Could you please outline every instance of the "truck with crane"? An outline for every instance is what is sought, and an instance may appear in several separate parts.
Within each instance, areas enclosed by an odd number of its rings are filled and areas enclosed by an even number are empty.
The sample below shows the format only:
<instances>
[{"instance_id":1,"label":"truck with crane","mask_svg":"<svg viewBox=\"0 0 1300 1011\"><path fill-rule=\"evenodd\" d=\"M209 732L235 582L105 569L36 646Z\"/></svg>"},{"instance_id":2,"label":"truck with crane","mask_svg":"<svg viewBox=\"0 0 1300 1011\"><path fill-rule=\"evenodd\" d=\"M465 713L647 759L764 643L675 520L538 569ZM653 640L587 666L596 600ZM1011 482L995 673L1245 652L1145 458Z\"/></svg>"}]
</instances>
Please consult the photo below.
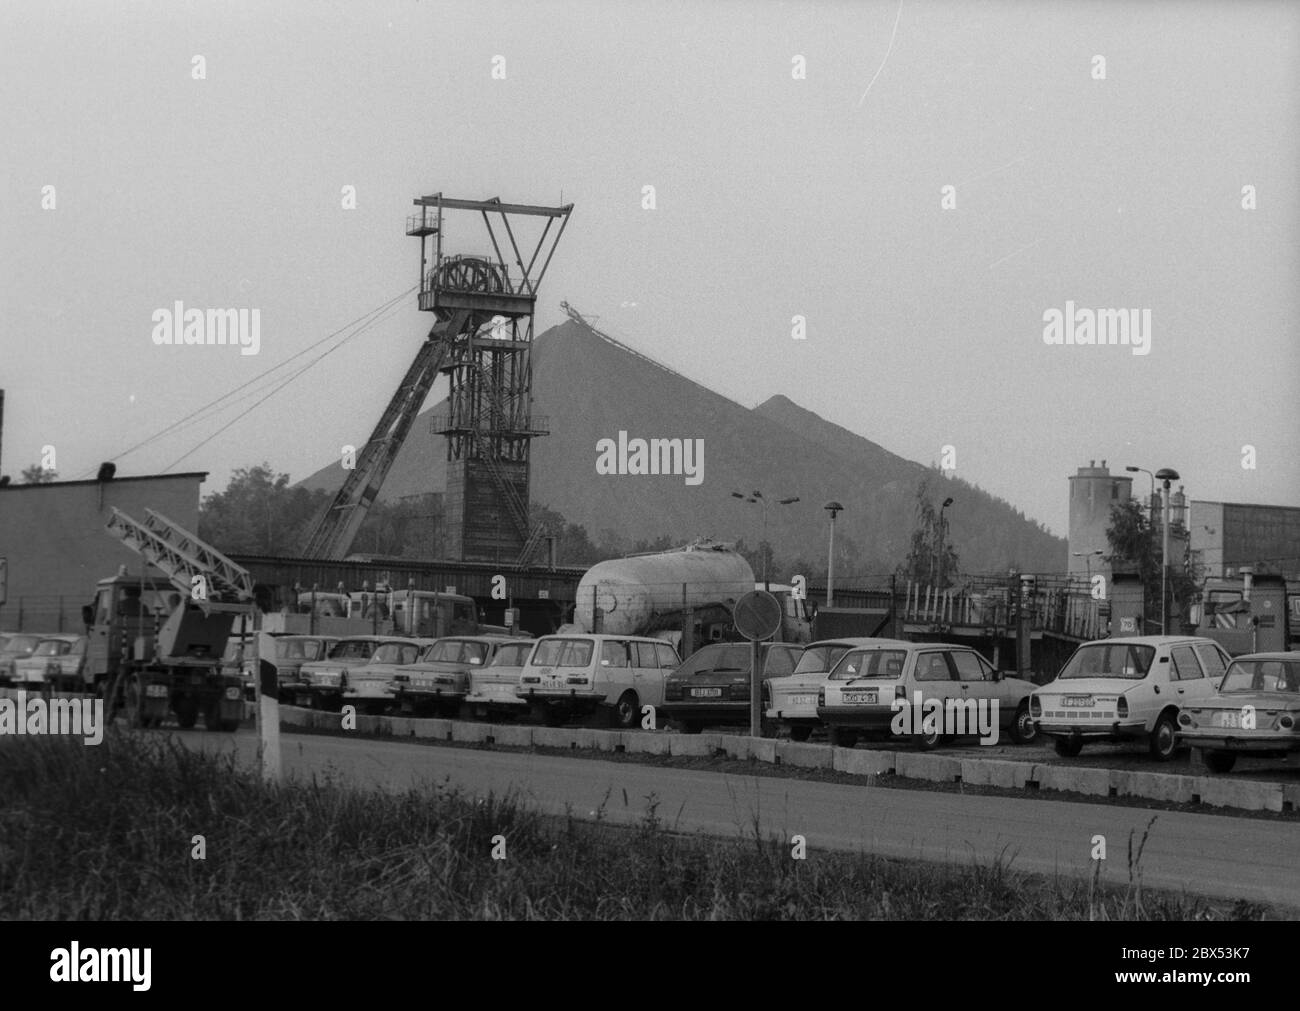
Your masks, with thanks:
<instances>
[{"instance_id":1,"label":"truck with crane","mask_svg":"<svg viewBox=\"0 0 1300 1011\"><path fill-rule=\"evenodd\" d=\"M256 611L251 575L184 528L149 508L142 523L114 507L106 530L144 559L153 570L131 575L123 565L116 575L98 581L94 603L82 608L89 638L86 678L89 687L108 702L110 718L121 708L130 727L158 726L171 713L182 728L193 727L201 714L207 729L233 731L243 722L244 704L241 677L221 672L222 655L237 621L250 631Z\"/></svg>"}]
</instances>

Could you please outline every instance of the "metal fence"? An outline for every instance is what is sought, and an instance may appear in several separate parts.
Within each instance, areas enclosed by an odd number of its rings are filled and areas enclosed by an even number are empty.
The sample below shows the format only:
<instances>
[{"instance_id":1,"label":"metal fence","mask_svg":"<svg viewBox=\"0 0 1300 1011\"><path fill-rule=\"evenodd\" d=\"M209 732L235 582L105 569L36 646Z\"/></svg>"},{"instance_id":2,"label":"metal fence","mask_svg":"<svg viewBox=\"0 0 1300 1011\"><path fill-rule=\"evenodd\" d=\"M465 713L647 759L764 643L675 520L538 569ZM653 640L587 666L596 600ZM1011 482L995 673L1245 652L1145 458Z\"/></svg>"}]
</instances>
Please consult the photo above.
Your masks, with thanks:
<instances>
[{"instance_id":1,"label":"metal fence","mask_svg":"<svg viewBox=\"0 0 1300 1011\"><path fill-rule=\"evenodd\" d=\"M51 596L26 595L11 598L0 607L0 632L33 632L37 633L80 632L84 629L81 613L82 605L89 603L88 599L77 596Z\"/></svg>"}]
</instances>

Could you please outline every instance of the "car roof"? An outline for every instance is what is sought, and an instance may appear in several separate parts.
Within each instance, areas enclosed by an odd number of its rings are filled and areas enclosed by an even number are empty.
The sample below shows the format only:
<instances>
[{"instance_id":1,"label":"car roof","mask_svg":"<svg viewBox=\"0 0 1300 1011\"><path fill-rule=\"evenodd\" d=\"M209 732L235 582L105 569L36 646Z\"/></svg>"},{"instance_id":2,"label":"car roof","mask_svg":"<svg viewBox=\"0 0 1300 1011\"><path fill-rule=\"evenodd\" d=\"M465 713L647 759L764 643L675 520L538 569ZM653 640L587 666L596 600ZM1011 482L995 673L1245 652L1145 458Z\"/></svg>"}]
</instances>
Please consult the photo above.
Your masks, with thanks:
<instances>
[{"instance_id":1,"label":"car roof","mask_svg":"<svg viewBox=\"0 0 1300 1011\"><path fill-rule=\"evenodd\" d=\"M1099 644L1129 644L1148 645L1156 647L1188 643L1215 643L1213 639L1205 636L1185 635L1157 635L1153 636L1136 636L1120 637L1092 640L1079 644L1085 646Z\"/></svg>"},{"instance_id":2,"label":"car roof","mask_svg":"<svg viewBox=\"0 0 1300 1011\"><path fill-rule=\"evenodd\" d=\"M1300 651L1268 651L1241 655L1232 658L1233 662L1247 660L1279 660L1296 662L1300 660Z\"/></svg>"},{"instance_id":3,"label":"car roof","mask_svg":"<svg viewBox=\"0 0 1300 1011\"><path fill-rule=\"evenodd\" d=\"M661 643L671 646L672 644L666 640L651 637L634 635L620 635L604 633L568 632L564 633L554 633L543 636L536 641L543 639L581 639L603 641L632 641Z\"/></svg>"},{"instance_id":4,"label":"car roof","mask_svg":"<svg viewBox=\"0 0 1300 1011\"><path fill-rule=\"evenodd\" d=\"M804 647L810 649L815 647L834 646L845 646L849 648L867 648L879 645L914 645L908 641L877 637L842 637L815 641Z\"/></svg>"},{"instance_id":5,"label":"car roof","mask_svg":"<svg viewBox=\"0 0 1300 1011\"><path fill-rule=\"evenodd\" d=\"M46 634L40 634L39 637L42 641L53 640L67 641L72 640L76 640L84 637L84 635L79 633L48 633Z\"/></svg>"}]
</instances>

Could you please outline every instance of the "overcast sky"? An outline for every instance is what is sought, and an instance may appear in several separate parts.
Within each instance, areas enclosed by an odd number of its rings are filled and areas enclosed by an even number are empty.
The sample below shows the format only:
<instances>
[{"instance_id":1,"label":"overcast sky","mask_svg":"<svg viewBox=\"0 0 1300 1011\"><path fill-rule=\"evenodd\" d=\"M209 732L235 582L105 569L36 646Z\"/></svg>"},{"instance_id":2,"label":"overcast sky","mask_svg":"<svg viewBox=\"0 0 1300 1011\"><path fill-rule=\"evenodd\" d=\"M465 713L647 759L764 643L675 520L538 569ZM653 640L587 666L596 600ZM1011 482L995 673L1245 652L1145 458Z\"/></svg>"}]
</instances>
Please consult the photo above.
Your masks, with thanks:
<instances>
[{"instance_id":1,"label":"overcast sky","mask_svg":"<svg viewBox=\"0 0 1300 1011\"><path fill-rule=\"evenodd\" d=\"M563 319L563 298L631 345L749 407L778 392L905 457L936 464L951 444L957 472L1065 534L1068 475L1091 459L1180 470L1191 498L1300 505L1300 297L1298 293L1300 4L1274 3L600 3L6 3L0 8L0 277L0 386L6 390L2 468L15 475L53 445L61 478L90 477L101 460L117 459L119 474L208 469L207 491L223 488L231 469L264 460L299 479L366 437L429 327L410 295L400 310L253 409L265 392L124 456L122 452L410 288L418 277L418 241L403 234L417 194L576 205L538 301L538 332ZM156 347L151 314L180 300L188 307L261 309L260 354L224 347ZM1076 308L1150 310L1150 348L1046 345L1044 313ZM486 252L481 232L465 228L449 246ZM792 340L792 316L806 317L807 340ZM943 208L943 186L955 186L956 208ZM345 186L356 187L356 209L342 207ZM1246 445L1255 447L1256 469L1241 466Z\"/></svg>"}]
</instances>

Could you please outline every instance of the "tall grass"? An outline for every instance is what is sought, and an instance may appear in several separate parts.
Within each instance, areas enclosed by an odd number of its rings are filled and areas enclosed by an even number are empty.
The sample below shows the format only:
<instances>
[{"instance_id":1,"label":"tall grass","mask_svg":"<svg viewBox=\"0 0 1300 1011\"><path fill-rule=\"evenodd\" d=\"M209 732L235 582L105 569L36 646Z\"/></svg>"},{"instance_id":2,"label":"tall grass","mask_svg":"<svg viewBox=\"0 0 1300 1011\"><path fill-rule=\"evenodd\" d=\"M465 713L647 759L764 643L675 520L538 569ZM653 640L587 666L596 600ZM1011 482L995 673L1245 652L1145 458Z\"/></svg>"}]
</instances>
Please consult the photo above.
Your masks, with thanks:
<instances>
[{"instance_id":1,"label":"tall grass","mask_svg":"<svg viewBox=\"0 0 1300 1011\"><path fill-rule=\"evenodd\" d=\"M235 765L233 757L190 752L167 736L113 733L97 748L60 738L0 741L0 917L55 919L382 919L816 919L915 918L967 919L1257 918L1264 911L1248 904L1226 909L1203 900L1142 889L1131 862L1128 886L1106 886L1098 880L1050 879L1017 873L1003 857L986 864L942 865L810 851L806 860L792 860L790 845L748 828L743 838L723 840L678 834L652 801L638 826L612 826L599 810L594 821L542 816L512 797L469 797L445 785L392 794L350 790L328 780L271 787ZM505 839L505 860L492 859L496 837ZM196 836L203 836L204 859L195 859Z\"/></svg>"}]
</instances>

